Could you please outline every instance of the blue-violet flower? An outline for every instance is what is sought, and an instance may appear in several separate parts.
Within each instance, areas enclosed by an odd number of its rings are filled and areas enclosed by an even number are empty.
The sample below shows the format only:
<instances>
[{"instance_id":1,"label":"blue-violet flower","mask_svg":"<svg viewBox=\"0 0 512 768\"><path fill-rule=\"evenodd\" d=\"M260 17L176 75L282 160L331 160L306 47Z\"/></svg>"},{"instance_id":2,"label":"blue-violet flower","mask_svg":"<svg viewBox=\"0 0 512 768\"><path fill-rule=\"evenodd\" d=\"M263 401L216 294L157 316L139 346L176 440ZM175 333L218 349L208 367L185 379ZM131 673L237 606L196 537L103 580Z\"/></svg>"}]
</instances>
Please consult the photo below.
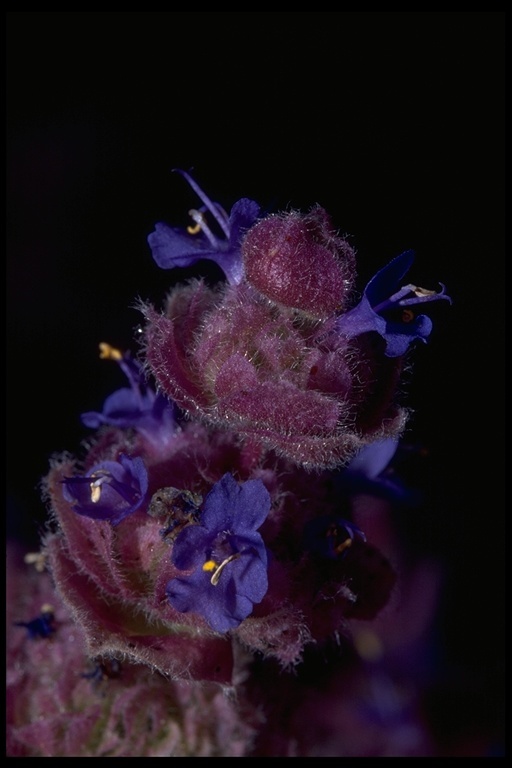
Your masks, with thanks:
<instances>
[{"instance_id":1,"label":"blue-violet flower","mask_svg":"<svg viewBox=\"0 0 512 768\"><path fill-rule=\"evenodd\" d=\"M329 514L315 518L307 522L304 528L304 548L318 556L329 559L340 559L346 556L355 539L365 542L367 537L355 524L337 515Z\"/></svg>"},{"instance_id":2,"label":"blue-violet flower","mask_svg":"<svg viewBox=\"0 0 512 768\"><path fill-rule=\"evenodd\" d=\"M391 437L375 441L360 449L338 476L336 486L340 492L352 496L358 494L372 495L398 503L405 503L412 505L419 502L419 496L414 490L407 487L390 466L399 446L399 438Z\"/></svg>"},{"instance_id":3,"label":"blue-violet flower","mask_svg":"<svg viewBox=\"0 0 512 768\"><path fill-rule=\"evenodd\" d=\"M131 457L120 453L118 461L104 461L93 466L85 475L67 478L63 481L65 499L72 504L75 512L83 516L101 520L110 521L112 525L116 525L139 508L145 501L148 489L148 473L141 457Z\"/></svg>"},{"instance_id":4,"label":"blue-violet flower","mask_svg":"<svg viewBox=\"0 0 512 768\"><path fill-rule=\"evenodd\" d=\"M171 227L164 223L157 223L154 231L147 238L154 259L158 266L164 269L171 269L177 267L188 267L202 259L212 260L222 269L229 283L234 286L240 283L244 274L240 245L242 237L246 230L254 224L260 212L260 206L253 200L243 198L234 203L229 216L219 204L212 201L186 172L176 169L182 175L204 203L202 207L188 211L194 222L194 226L184 229ZM206 211L210 213L223 233L224 238L217 237L209 226L205 215Z\"/></svg>"},{"instance_id":5,"label":"blue-violet flower","mask_svg":"<svg viewBox=\"0 0 512 768\"><path fill-rule=\"evenodd\" d=\"M100 343L100 357L117 361L127 378L130 386L117 390L106 398L101 412L91 411L81 414L82 423L89 428L98 428L103 425L111 425L121 429L134 428L152 442L164 442L176 433L176 407L164 394L155 392L148 384L141 365L127 353L122 353L108 344Z\"/></svg>"},{"instance_id":6,"label":"blue-violet flower","mask_svg":"<svg viewBox=\"0 0 512 768\"><path fill-rule=\"evenodd\" d=\"M34 639L42 638L44 639L50 637L55 631L55 618L53 608L49 605L46 604L42 606L40 615L33 619L27 622L17 621L14 625L26 628L27 632L29 638Z\"/></svg>"},{"instance_id":7,"label":"blue-violet flower","mask_svg":"<svg viewBox=\"0 0 512 768\"><path fill-rule=\"evenodd\" d=\"M262 480L252 479L240 485L230 473L226 473L213 487L206 498L200 516L200 524L187 526L178 536L173 547L172 562L179 569L192 573L170 580L167 586L167 596L172 606L180 612L194 612L202 615L215 631L223 633L238 626L253 610L253 604L261 601L268 590L267 563L267 551L261 535L257 531L266 518L270 510L270 496Z\"/></svg>"},{"instance_id":8,"label":"blue-violet flower","mask_svg":"<svg viewBox=\"0 0 512 768\"><path fill-rule=\"evenodd\" d=\"M444 299L451 303L450 297L445 294L443 284L440 292L423 289L411 284L400 287L400 282L412 265L414 258L414 252L409 250L394 258L368 282L360 302L357 306L337 318L335 330L346 337L351 338L370 331L376 331L386 342L386 357L397 357L405 354L411 342L417 339L426 342L432 330L432 320L426 315L415 315L410 307L419 304ZM397 309L402 315L397 317Z\"/></svg>"}]
</instances>

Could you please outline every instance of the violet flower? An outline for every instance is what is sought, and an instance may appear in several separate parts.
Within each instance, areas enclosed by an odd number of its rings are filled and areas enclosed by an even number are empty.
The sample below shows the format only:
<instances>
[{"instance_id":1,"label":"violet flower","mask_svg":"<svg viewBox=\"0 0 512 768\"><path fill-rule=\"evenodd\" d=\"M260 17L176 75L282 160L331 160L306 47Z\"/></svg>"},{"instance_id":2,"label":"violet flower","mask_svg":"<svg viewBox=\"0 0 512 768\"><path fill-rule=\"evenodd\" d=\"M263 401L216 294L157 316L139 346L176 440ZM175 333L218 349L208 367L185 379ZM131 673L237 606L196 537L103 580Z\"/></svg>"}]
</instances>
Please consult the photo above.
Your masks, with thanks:
<instances>
[{"instance_id":1,"label":"violet flower","mask_svg":"<svg viewBox=\"0 0 512 768\"><path fill-rule=\"evenodd\" d=\"M444 299L451 303L451 298L444 293L445 287L441 284L442 290L438 292L424 289L411 284L400 287L400 282L411 266L414 259L414 251L408 250L393 259L368 282L360 302L357 306L340 316L336 319L335 330L349 339L371 331L376 331L386 342L386 357L397 357L405 354L411 342L418 339L426 343L432 329L432 322L427 315L416 315L410 308L418 304Z\"/></svg>"},{"instance_id":2,"label":"violet flower","mask_svg":"<svg viewBox=\"0 0 512 768\"><path fill-rule=\"evenodd\" d=\"M253 604L261 601L268 590L267 565L267 551L261 536L257 531L266 518L270 510L270 496L262 480L249 480L239 485L231 473L226 473L213 487L204 502L199 524L186 527L178 536L173 547L172 562L180 570L191 570L190 574L169 580L166 591L170 604L180 612L194 612L202 615L215 631L223 633L238 626L253 610Z\"/></svg>"},{"instance_id":3,"label":"violet flower","mask_svg":"<svg viewBox=\"0 0 512 768\"><path fill-rule=\"evenodd\" d=\"M148 489L148 474L142 459L121 454L118 461L104 461L93 466L85 475L66 478L63 482L65 499L73 505L73 509L77 514L95 519L109 521L112 525L116 525L139 508L145 500Z\"/></svg>"},{"instance_id":4,"label":"violet flower","mask_svg":"<svg viewBox=\"0 0 512 768\"><path fill-rule=\"evenodd\" d=\"M316 555L329 559L340 559L346 556L355 539L366 542L366 535L355 524L337 515L329 514L315 518L307 522L304 528L304 548Z\"/></svg>"},{"instance_id":5,"label":"violet flower","mask_svg":"<svg viewBox=\"0 0 512 768\"><path fill-rule=\"evenodd\" d=\"M15 626L24 627L27 631L28 637L32 639L36 639L40 638L45 639L50 637L55 631L55 618L53 610L51 606L45 604L41 609L40 615L27 622L19 621L15 622Z\"/></svg>"},{"instance_id":6,"label":"violet flower","mask_svg":"<svg viewBox=\"0 0 512 768\"><path fill-rule=\"evenodd\" d=\"M360 494L373 495L396 503L417 504L420 500L419 494L414 490L406 487L402 480L394 474L389 465L395 456L399 445L399 438L391 437L375 441L360 449L339 475L337 479L337 487L340 492L351 495Z\"/></svg>"},{"instance_id":7,"label":"violet flower","mask_svg":"<svg viewBox=\"0 0 512 768\"><path fill-rule=\"evenodd\" d=\"M81 414L82 423L89 428L98 428L103 425L108 425L123 429L134 428L152 442L165 442L176 433L176 407L163 393L157 393L148 385L143 372L142 366L127 353L123 353L105 343L100 343L100 357L117 361L127 378L130 386L119 389L106 398L101 412L91 411Z\"/></svg>"},{"instance_id":8,"label":"violet flower","mask_svg":"<svg viewBox=\"0 0 512 768\"><path fill-rule=\"evenodd\" d=\"M203 259L212 260L222 269L229 283L234 286L240 283L244 274L240 245L242 237L246 230L254 224L260 212L260 206L253 200L243 198L234 203L229 216L219 204L212 201L185 171L175 169L182 175L204 203L202 207L190 210L189 213L195 224L185 230L171 227L164 223L157 223L154 231L147 238L154 259L158 266L164 269L171 269L177 267L188 267ZM216 236L210 227L205 216L207 211L211 214L224 235L224 239Z\"/></svg>"}]
</instances>

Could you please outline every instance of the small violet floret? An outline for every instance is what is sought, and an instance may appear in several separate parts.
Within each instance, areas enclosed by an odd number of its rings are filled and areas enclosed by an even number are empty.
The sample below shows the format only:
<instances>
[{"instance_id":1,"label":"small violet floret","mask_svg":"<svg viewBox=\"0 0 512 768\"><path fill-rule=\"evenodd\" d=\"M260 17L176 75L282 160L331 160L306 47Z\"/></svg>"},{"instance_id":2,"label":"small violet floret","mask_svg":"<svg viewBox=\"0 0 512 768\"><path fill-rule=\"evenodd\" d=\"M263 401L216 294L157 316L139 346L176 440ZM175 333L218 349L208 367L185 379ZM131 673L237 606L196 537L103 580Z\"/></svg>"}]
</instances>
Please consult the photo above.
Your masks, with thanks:
<instances>
[{"instance_id":1,"label":"small violet floret","mask_svg":"<svg viewBox=\"0 0 512 768\"><path fill-rule=\"evenodd\" d=\"M177 267L188 267L203 259L214 261L223 271L230 285L236 285L241 282L244 272L240 244L245 231L253 225L259 216L260 206L254 201L244 197L233 204L229 217L219 204L212 201L186 172L176 169L186 180L202 201L204 205L197 209L188 211L194 222L194 226L188 227L186 231L180 228L171 227L164 223L157 223L154 231L147 238L155 263L163 269L171 269ZM223 237L216 236L208 224L206 216L208 211L220 229Z\"/></svg>"},{"instance_id":2,"label":"small violet floret","mask_svg":"<svg viewBox=\"0 0 512 768\"><path fill-rule=\"evenodd\" d=\"M399 446L399 438L391 437L375 441L360 449L345 468L341 470L336 479L336 486L339 492L345 495L352 496L359 494L371 495L399 503L405 502L411 505L415 504L419 499L415 491L406 487L390 466Z\"/></svg>"},{"instance_id":3,"label":"small violet floret","mask_svg":"<svg viewBox=\"0 0 512 768\"><path fill-rule=\"evenodd\" d=\"M156 392L148 385L141 365L127 353L122 353L108 344L100 343L100 357L116 361L127 377L130 386L119 389L106 398L101 412L91 411L81 414L82 423L89 428L98 428L103 425L108 425L123 429L134 428L152 442L164 442L174 435L177 429L175 405L164 395Z\"/></svg>"},{"instance_id":4,"label":"small violet floret","mask_svg":"<svg viewBox=\"0 0 512 768\"><path fill-rule=\"evenodd\" d=\"M320 558L335 560L344 558L355 540L366 541L366 536L356 525L337 515L330 514L320 516L309 521L304 528L304 548Z\"/></svg>"},{"instance_id":5,"label":"small violet floret","mask_svg":"<svg viewBox=\"0 0 512 768\"><path fill-rule=\"evenodd\" d=\"M131 457L120 453L118 461L106 460L92 467L85 475L66 478L63 482L65 499L72 504L75 512L80 515L109 522L116 525L133 513L143 504L147 496L148 486L148 472L141 457Z\"/></svg>"},{"instance_id":6,"label":"small violet floret","mask_svg":"<svg viewBox=\"0 0 512 768\"><path fill-rule=\"evenodd\" d=\"M396 257L377 273L368 283L359 304L338 318L335 325L336 331L349 339L374 330L386 341L385 355L389 357L397 357L405 354L411 342L417 339L426 342L432 330L432 322L428 316L421 314L417 316L411 308L415 305L442 299L452 302L450 297L445 294L443 284L440 292L423 289L411 284L400 286L403 277L411 267L414 259L414 252L409 250Z\"/></svg>"},{"instance_id":7,"label":"small violet floret","mask_svg":"<svg viewBox=\"0 0 512 768\"><path fill-rule=\"evenodd\" d=\"M41 609L40 615L33 619L27 622L20 621L15 623L15 626L18 626L26 628L28 637L31 639L48 638L55 632L55 618L53 608L49 605L44 604Z\"/></svg>"},{"instance_id":8,"label":"small violet floret","mask_svg":"<svg viewBox=\"0 0 512 768\"><path fill-rule=\"evenodd\" d=\"M267 551L261 535L257 531L269 514L271 501L269 494L261 479L255 479L239 484L230 473L226 473L213 487L207 496L200 514L199 523L190 525L180 532L173 546L172 561L177 568L191 573L170 580L166 590L169 601L176 610L182 612L193 612L202 615L215 631L222 633L236 627L252 612L254 604L262 600L268 590L267 563Z\"/></svg>"}]
</instances>

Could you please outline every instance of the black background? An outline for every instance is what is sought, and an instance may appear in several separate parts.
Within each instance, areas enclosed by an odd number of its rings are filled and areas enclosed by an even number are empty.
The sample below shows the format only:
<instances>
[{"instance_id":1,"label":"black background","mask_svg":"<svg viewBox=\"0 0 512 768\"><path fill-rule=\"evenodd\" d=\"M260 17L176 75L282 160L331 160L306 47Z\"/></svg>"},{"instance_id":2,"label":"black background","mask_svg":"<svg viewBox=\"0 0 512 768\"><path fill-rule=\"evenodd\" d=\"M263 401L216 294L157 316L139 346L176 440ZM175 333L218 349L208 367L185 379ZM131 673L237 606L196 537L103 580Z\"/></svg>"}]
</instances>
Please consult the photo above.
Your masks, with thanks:
<instances>
[{"instance_id":1,"label":"black background","mask_svg":"<svg viewBox=\"0 0 512 768\"><path fill-rule=\"evenodd\" d=\"M175 275L159 270L145 241L157 220L182 225L195 198L174 168L192 169L203 190L227 207L240 197L252 197L268 210L323 205L358 252L359 287L393 256L410 247L418 254L410 281L430 288L444 282L454 305L432 305L435 325L430 341L415 350L407 400L413 411L408 437L429 447L430 459L424 482L430 497L430 513L404 523L412 546L439 559L447 571L439 622L447 666L461 684L446 707L459 731L487 724L501 737L504 664L504 270L504 12L245 12L107 13L7 12L7 533L35 545L45 512L37 487L52 452L76 451L87 433L79 421L80 412L98 408L107 394L124 383L116 367L97 358L100 340L128 349L141 318L132 305L138 296L160 305Z\"/></svg>"}]
</instances>

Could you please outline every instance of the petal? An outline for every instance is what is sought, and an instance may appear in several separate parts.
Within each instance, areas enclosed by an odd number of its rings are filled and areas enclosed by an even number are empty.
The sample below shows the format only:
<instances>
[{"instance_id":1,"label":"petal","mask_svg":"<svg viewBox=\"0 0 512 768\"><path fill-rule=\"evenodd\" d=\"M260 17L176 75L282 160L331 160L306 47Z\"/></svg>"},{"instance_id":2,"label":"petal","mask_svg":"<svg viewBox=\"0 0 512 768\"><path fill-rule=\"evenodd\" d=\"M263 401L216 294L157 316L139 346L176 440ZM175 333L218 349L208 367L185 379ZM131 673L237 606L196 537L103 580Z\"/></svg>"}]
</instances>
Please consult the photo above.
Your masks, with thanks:
<instances>
[{"instance_id":1,"label":"petal","mask_svg":"<svg viewBox=\"0 0 512 768\"><path fill-rule=\"evenodd\" d=\"M398 288L403 277L409 270L415 258L415 254L413 250L408 250L393 259L384 267L374 275L367 285L364 293L367 297L371 305L374 306L384 300L389 298Z\"/></svg>"},{"instance_id":2,"label":"petal","mask_svg":"<svg viewBox=\"0 0 512 768\"><path fill-rule=\"evenodd\" d=\"M261 601L265 595L268 589L268 579L266 563L266 552L265 555L265 563L257 556L251 554L243 555L237 560L233 562L233 573L232 577L236 584L236 591L237 595L246 597L253 603L257 603Z\"/></svg>"},{"instance_id":3,"label":"petal","mask_svg":"<svg viewBox=\"0 0 512 768\"><path fill-rule=\"evenodd\" d=\"M346 468L346 472L352 474L354 473L361 474L369 478L375 478L386 468L396 452L399 442L397 438L392 437L382 440L376 441L362 448L349 463Z\"/></svg>"},{"instance_id":4,"label":"petal","mask_svg":"<svg viewBox=\"0 0 512 768\"><path fill-rule=\"evenodd\" d=\"M397 323L391 322L387 323L386 332L384 336L387 344L386 349L386 356L391 357L397 357L405 354L411 342L417 339L425 342L430 334L432 329L432 322L428 316L424 315L420 315L411 323Z\"/></svg>"},{"instance_id":5,"label":"petal","mask_svg":"<svg viewBox=\"0 0 512 768\"><path fill-rule=\"evenodd\" d=\"M206 497L201 517L201 524L211 531L219 531L225 529L229 529L233 526L235 517L238 498L241 491L241 487L231 473L226 473L212 488Z\"/></svg>"},{"instance_id":6,"label":"petal","mask_svg":"<svg viewBox=\"0 0 512 768\"><path fill-rule=\"evenodd\" d=\"M177 537L174 543L171 559L174 565L179 569L184 571L202 565L205 561L207 556L206 551L210 544L213 537L211 532L201 525L189 525L182 530Z\"/></svg>"},{"instance_id":7,"label":"petal","mask_svg":"<svg viewBox=\"0 0 512 768\"><path fill-rule=\"evenodd\" d=\"M262 480L257 479L247 481L241 486L241 490L236 501L236 511L233 523L233 528L234 532L239 533L257 530L268 516L271 505L271 500L270 495Z\"/></svg>"},{"instance_id":8,"label":"petal","mask_svg":"<svg viewBox=\"0 0 512 768\"><path fill-rule=\"evenodd\" d=\"M116 391L106 398L104 404L102 413L92 412L83 413L81 416L82 423L86 426L93 428L97 428L102 424L111 424L123 428L133 426L133 422L140 415L140 396L131 389L127 388L123 388Z\"/></svg>"},{"instance_id":9,"label":"petal","mask_svg":"<svg viewBox=\"0 0 512 768\"><path fill-rule=\"evenodd\" d=\"M354 308L339 316L335 324L335 330L349 339L367 332L374 331L384 336L386 329L386 323L385 319L373 310L369 300L365 295L361 300Z\"/></svg>"},{"instance_id":10,"label":"petal","mask_svg":"<svg viewBox=\"0 0 512 768\"><path fill-rule=\"evenodd\" d=\"M200 259L209 258L214 258L215 254L209 241L203 235L192 236L178 228L173 228L161 222L155 225L155 231L150 234L147 239L154 259L158 266L164 269L170 269L176 267L189 267Z\"/></svg>"},{"instance_id":11,"label":"petal","mask_svg":"<svg viewBox=\"0 0 512 768\"><path fill-rule=\"evenodd\" d=\"M216 586L211 585L209 575L197 569L191 576L174 578L168 583L166 591L167 597L170 603L177 611L186 613L191 612L201 615L215 631L223 633L239 625L242 620L250 613L253 604L245 598L238 599L233 591L233 586L229 580L223 580ZM230 600L227 594L230 583L232 595Z\"/></svg>"},{"instance_id":12,"label":"petal","mask_svg":"<svg viewBox=\"0 0 512 768\"><path fill-rule=\"evenodd\" d=\"M254 200L243 198L234 203L231 210L229 219L230 229L230 243L235 246L238 246L242 237L246 230L254 224L260 212L260 207Z\"/></svg>"}]
</instances>

